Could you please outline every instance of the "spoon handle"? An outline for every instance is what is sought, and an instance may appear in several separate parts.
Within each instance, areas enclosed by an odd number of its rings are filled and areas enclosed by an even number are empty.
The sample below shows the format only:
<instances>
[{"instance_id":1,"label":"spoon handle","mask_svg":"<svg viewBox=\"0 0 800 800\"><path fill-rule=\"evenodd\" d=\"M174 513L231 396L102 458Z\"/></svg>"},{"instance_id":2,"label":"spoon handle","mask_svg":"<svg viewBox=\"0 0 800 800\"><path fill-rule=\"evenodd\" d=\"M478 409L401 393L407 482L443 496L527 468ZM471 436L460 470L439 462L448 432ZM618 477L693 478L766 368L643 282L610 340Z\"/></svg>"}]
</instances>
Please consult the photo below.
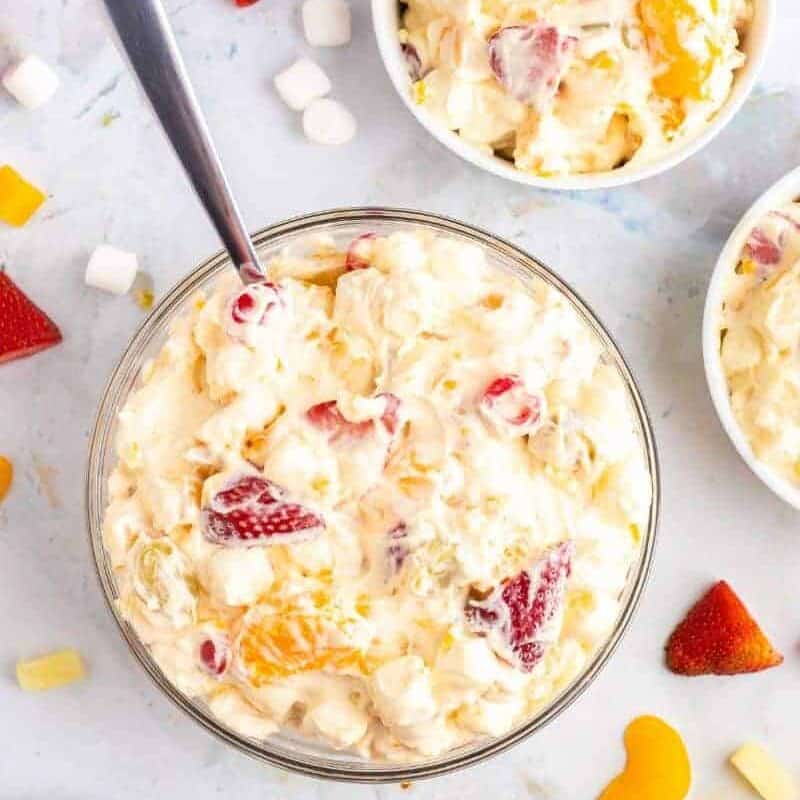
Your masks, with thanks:
<instances>
[{"instance_id":1,"label":"spoon handle","mask_svg":"<svg viewBox=\"0 0 800 800\"><path fill-rule=\"evenodd\" d=\"M161 0L105 0L106 6L131 65L152 105L158 118L226 248L245 283L263 280L265 274L242 220L191 84Z\"/></svg>"}]
</instances>

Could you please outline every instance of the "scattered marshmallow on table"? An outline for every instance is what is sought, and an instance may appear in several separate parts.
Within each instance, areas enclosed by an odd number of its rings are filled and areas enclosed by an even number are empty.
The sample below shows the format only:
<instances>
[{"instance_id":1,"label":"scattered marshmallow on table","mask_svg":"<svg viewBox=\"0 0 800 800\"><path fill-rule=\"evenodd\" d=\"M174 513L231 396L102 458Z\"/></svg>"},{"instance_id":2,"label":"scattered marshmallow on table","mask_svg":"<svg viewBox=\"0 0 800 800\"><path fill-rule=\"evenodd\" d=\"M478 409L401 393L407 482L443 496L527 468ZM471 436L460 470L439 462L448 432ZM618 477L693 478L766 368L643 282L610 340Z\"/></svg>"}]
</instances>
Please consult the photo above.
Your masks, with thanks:
<instances>
[{"instance_id":1,"label":"scattered marshmallow on table","mask_svg":"<svg viewBox=\"0 0 800 800\"><path fill-rule=\"evenodd\" d=\"M302 111L313 101L327 94L331 88L330 80L323 70L313 61L307 58L300 58L291 65L276 75L274 79L274 85L279 95L292 110Z\"/></svg>"},{"instance_id":2,"label":"scattered marshmallow on table","mask_svg":"<svg viewBox=\"0 0 800 800\"><path fill-rule=\"evenodd\" d=\"M96 247L91 256L87 265L85 276L85 282L90 286L119 295L127 293L133 285L138 269L138 260L135 253L127 252L106 244L101 244Z\"/></svg>"},{"instance_id":3,"label":"scattered marshmallow on table","mask_svg":"<svg viewBox=\"0 0 800 800\"><path fill-rule=\"evenodd\" d=\"M347 143L355 136L357 127L356 120L347 108L337 101L325 98L321 98L313 101L305 110L303 114L303 129L307 138L315 143L329 145L338 145Z\"/></svg>"},{"instance_id":4,"label":"scattered marshmallow on table","mask_svg":"<svg viewBox=\"0 0 800 800\"><path fill-rule=\"evenodd\" d=\"M310 45L320 47L332 47L346 45L351 40L351 20L349 4L344 0L305 0L302 9L302 19L306 40Z\"/></svg>"},{"instance_id":5,"label":"scattered marshmallow on table","mask_svg":"<svg viewBox=\"0 0 800 800\"><path fill-rule=\"evenodd\" d=\"M60 84L60 80L54 71L41 59L35 55L29 55L6 70L2 77L2 82L6 89L20 104L29 109L35 109L43 105L53 96Z\"/></svg>"}]
</instances>

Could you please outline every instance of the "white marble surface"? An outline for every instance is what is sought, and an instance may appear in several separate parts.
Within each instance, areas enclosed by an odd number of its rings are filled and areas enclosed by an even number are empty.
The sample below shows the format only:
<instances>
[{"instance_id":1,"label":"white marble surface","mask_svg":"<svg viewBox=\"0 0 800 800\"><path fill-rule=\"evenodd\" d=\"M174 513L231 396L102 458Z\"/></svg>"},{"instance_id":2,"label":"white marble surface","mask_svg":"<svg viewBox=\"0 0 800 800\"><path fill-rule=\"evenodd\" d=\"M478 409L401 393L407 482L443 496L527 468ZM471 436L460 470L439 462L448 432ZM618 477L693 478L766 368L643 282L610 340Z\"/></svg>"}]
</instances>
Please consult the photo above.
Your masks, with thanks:
<instances>
[{"instance_id":1,"label":"white marble surface","mask_svg":"<svg viewBox=\"0 0 800 800\"><path fill-rule=\"evenodd\" d=\"M558 268L600 313L622 345L643 387L655 424L663 466L664 510L655 570L639 613L617 656L587 694L552 726L509 753L468 772L411 787L406 796L420 800L481 798L571 800L592 798L623 762L621 735L625 722L644 711L663 715L683 731L697 772L692 797L702 800L751 796L723 764L727 754L745 738L760 738L800 774L800 623L796 587L800 571L800 517L753 479L720 430L705 388L700 352L700 323L704 292L717 252L740 213L769 184L800 161L800 74L797 69L800 11L797 0L778 0L779 23L760 89L723 135L702 153L667 175L631 188L580 195L532 191L476 171L432 141L402 107L382 69L371 33L367 0L354 0L354 42L345 49L313 53L333 77L334 95L350 103L361 125L356 142L339 150L311 147L301 136L298 118L276 101L270 77L297 54L310 52L300 37L296 0L267 0L238 12L229 0L170 0L172 20L248 223L253 228L305 211L351 204L386 204L416 207L460 217L510 238ZM94 0L4 0L0 5L0 69L17 48L35 50L58 68L64 85L48 107L30 114L0 96L0 161L14 164L51 194L47 204L26 229L0 229L0 253L12 275L60 324L66 341L44 355L0 367L0 448L19 469L13 492L0 509L0 663L0 798L255 798L400 798L402 789L335 786L287 775L240 756L210 737L166 702L133 662L105 609L90 565L82 508L83 474L88 431L106 376L143 315L132 301L85 289L81 278L88 251L101 240L137 251L161 294L218 243L105 31ZM710 581L727 577L788 657L779 670L729 679L679 679L662 668L663 640L686 607ZM13 679L14 661L67 644L84 652L92 675L82 684L40 696L20 693ZM104 114L120 115L109 128L100 124Z\"/></svg>"}]
</instances>

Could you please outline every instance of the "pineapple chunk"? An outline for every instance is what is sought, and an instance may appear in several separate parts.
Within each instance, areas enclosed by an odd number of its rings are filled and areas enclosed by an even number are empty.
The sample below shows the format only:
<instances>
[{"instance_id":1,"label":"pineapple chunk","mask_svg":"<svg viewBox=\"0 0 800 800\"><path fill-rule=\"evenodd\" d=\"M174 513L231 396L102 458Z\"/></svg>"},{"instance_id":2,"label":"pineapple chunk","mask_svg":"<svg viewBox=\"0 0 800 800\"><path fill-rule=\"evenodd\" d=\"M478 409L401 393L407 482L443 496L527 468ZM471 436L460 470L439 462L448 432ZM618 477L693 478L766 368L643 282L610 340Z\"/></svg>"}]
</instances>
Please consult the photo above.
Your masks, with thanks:
<instances>
[{"instance_id":1,"label":"pineapple chunk","mask_svg":"<svg viewBox=\"0 0 800 800\"><path fill-rule=\"evenodd\" d=\"M18 228L24 225L46 199L44 193L24 179L20 174L9 165L2 165L0 169L0 220Z\"/></svg>"},{"instance_id":2,"label":"pineapple chunk","mask_svg":"<svg viewBox=\"0 0 800 800\"><path fill-rule=\"evenodd\" d=\"M779 762L763 749L760 745L753 743L746 743L729 758L732 764L747 780L764 800L797 800L798 796L796 783Z\"/></svg>"},{"instance_id":3,"label":"pineapple chunk","mask_svg":"<svg viewBox=\"0 0 800 800\"><path fill-rule=\"evenodd\" d=\"M66 649L32 660L18 662L16 668L17 679L21 688L26 691L40 691L59 687L76 681L85 677L85 670L82 659L79 653L72 649Z\"/></svg>"}]
</instances>

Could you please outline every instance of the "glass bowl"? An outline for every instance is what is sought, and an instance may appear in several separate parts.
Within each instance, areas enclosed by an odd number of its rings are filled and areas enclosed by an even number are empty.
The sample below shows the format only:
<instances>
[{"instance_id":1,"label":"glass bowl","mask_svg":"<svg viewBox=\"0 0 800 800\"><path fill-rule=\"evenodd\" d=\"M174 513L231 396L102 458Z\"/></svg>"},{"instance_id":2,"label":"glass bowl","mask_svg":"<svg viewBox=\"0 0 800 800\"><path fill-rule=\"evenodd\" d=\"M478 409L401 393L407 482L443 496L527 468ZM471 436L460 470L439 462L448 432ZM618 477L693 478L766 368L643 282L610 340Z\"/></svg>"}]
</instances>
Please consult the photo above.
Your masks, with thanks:
<instances>
[{"instance_id":1,"label":"glass bowl","mask_svg":"<svg viewBox=\"0 0 800 800\"><path fill-rule=\"evenodd\" d=\"M265 260L281 248L311 234L329 234L348 241L366 230L381 233L418 226L484 247L495 264L529 283L535 276L562 293L605 346L609 362L616 366L626 387L640 429L642 449L651 479L652 499L647 529L643 534L638 560L631 568L614 631L587 664L586 668L536 715L498 738L485 738L431 759L406 763L372 762L350 754L337 752L298 737L280 734L261 742L236 733L214 718L203 702L185 696L168 680L118 609L116 581L102 541L102 523L107 503L107 480L116 460L113 448L118 413L136 383L143 364L157 353L165 340L170 322L184 311L196 290L210 287L220 274L231 268L227 255L220 252L208 259L172 289L147 318L122 355L104 393L91 437L86 482L86 499L88 530L95 564L105 599L131 652L166 696L207 730L240 751L272 765L314 777L365 783L380 783L422 779L446 773L478 763L518 743L552 721L586 689L612 655L629 623L644 589L653 556L660 503L659 471L653 433L641 395L619 349L588 306L546 266L512 245L484 231L444 217L412 211L377 208L358 208L310 214L265 228L254 236L255 246Z\"/></svg>"}]
</instances>

